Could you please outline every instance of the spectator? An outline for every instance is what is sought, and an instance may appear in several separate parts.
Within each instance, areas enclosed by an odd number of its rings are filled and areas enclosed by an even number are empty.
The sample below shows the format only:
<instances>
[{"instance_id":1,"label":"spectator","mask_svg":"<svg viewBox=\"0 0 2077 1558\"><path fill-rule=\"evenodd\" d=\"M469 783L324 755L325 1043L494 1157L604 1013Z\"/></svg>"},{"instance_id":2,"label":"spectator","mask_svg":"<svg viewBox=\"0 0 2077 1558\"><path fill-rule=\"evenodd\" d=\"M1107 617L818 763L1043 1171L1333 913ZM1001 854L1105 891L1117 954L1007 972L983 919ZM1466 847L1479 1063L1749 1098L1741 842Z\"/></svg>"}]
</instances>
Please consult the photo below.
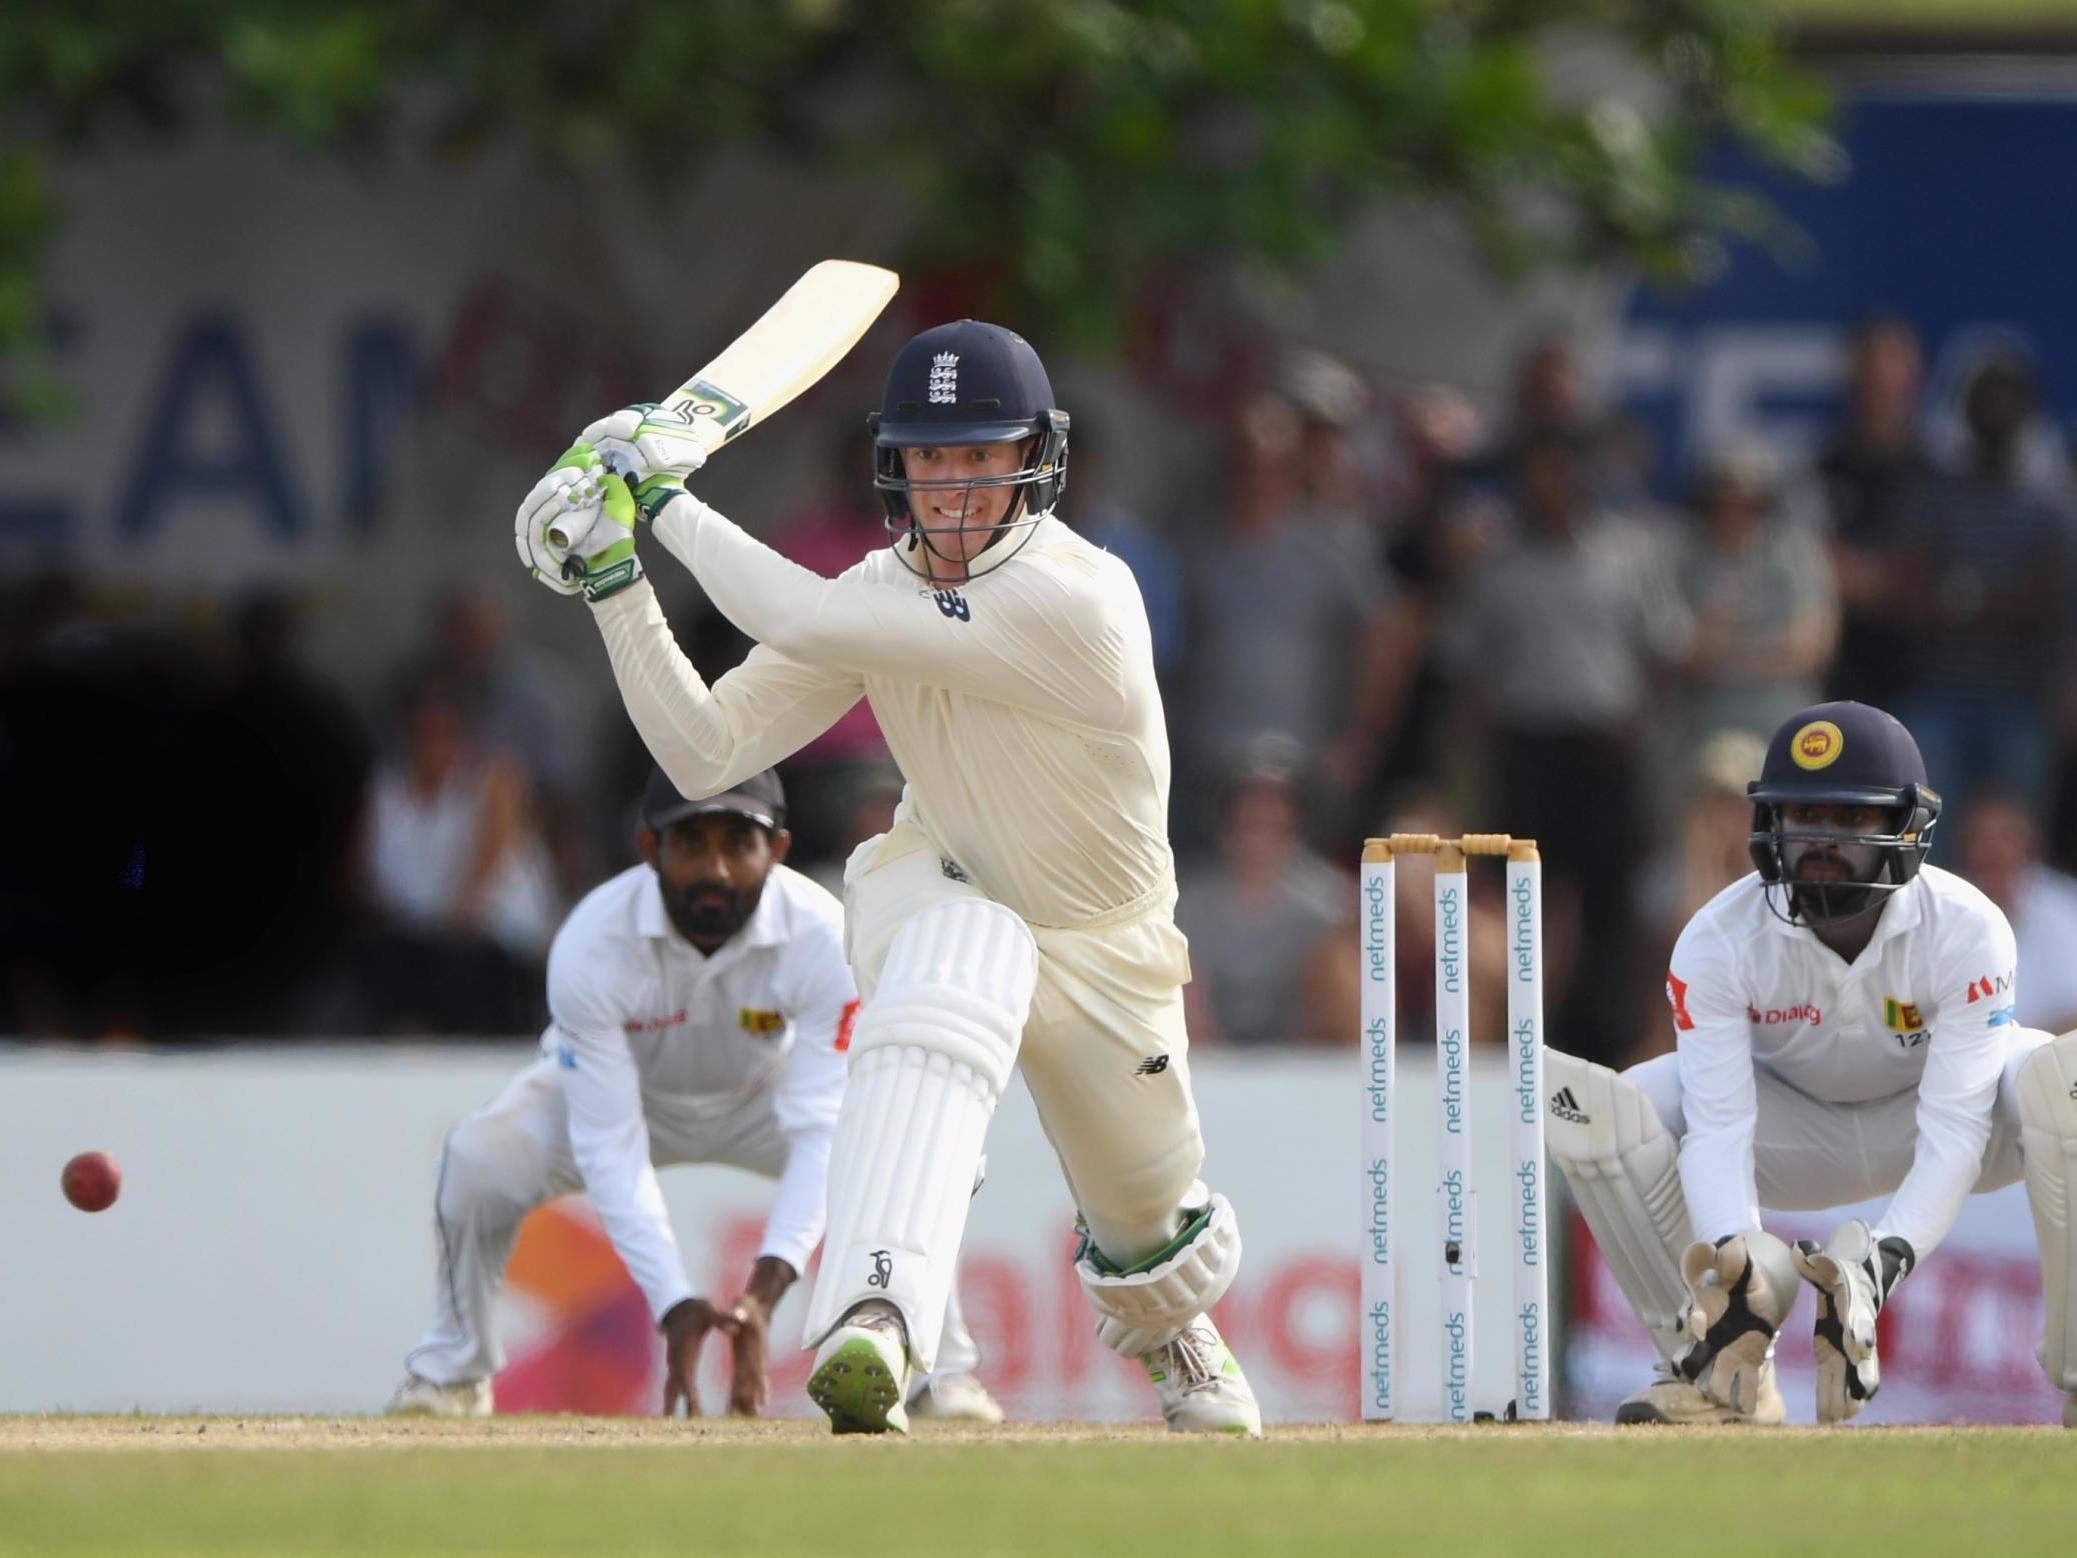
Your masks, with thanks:
<instances>
[{"instance_id":1,"label":"spectator","mask_svg":"<svg viewBox=\"0 0 2077 1558\"><path fill-rule=\"evenodd\" d=\"M2039 831L2028 802L2011 792L1981 789L1961 825L1956 865L1957 872L1987 894L2006 913L2016 938L2018 953L2016 1016L2019 1023L2059 1034L2077 1026L2077 917L2077 879L2049 866L2043 858Z\"/></svg>"},{"instance_id":2,"label":"spectator","mask_svg":"<svg viewBox=\"0 0 2077 1558\"><path fill-rule=\"evenodd\" d=\"M1924 372L1918 337L1907 321L1884 317L1866 322L1854 333L1843 417L1816 465L1829 521L1831 557L1842 609L1841 633L1826 695L1894 709L1918 664L1916 608L1925 591L1930 564L1919 519L1919 493L1933 477L1918 427Z\"/></svg>"},{"instance_id":3,"label":"spectator","mask_svg":"<svg viewBox=\"0 0 2077 1558\"><path fill-rule=\"evenodd\" d=\"M1190 655L1178 727L1186 769L1206 776L1232 772L1257 741L1272 735L1294 740L1307 759L1375 753L1395 671L1385 586L1375 564L1359 569L1321 528L1303 523L1305 480L1301 419L1286 400L1265 395L1248 406L1229 446L1234 452L1220 534L1192 552L1186 568ZM1210 797L1201 789L1178 808L1202 838Z\"/></svg>"},{"instance_id":4,"label":"spectator","mask_svg":"<svg viewBox=\"0 0 2077 1558\"><path fill-rule=\"evenodd\" d=\"M1937 479L1920 491L1931 570L1930 586L1915 603L1913 621L1924 651L1919 676L1892 711L1914 732L1930 773L1940 774L1950 823L1965 820L1971 789L2001 782L2034 808L2042 806L2052 754L2051 724L2063 666L2071 548L2067 516L2023 487L2015 465L2021 435L2032 422L2038 395L2027 364L2009 355L1986 361L1968 388L1964 405L1971 438L1967 474Z\"/></svg>"},{"instance_id":5,"label":"spectator","mask_svg":"<svg viewBox=\"0 0 2077 1558\"><path fill-rule=\"evenodd\" d=\"M845 872L850 855L858 846L888 831L894 823L896 810L904 793L904 782L898 766L891 761L879 764L861 765L851 769L833 797L839 824L833 831L833 848L804 873L839 899L843 898Z\"/></svg>"},{"instance_id":6,"label":"spectator","mask_svg":"<svg viewBox=\"0 0 2077 1558\"><path fill-rule=\"evenodd\" d=\"M1280 1043L1335 1041L1342 1037L1323 1026L1310 974L1355 916L1353 884L1310 850L1301 830L1298 782L1302 754L1288 741L1270 738L1255 745L1221 791L1211 858L1188 865L1181 873L1177 922L1190 942L1193 978L1185 990L1186 1016L1193 1043L1257 1047Z\"/></svg>"},{"instance_id":7,"label":"spectator","mask_svg":"<svg viewBox=\"0 0 2077 1558\"><path fill-rule=\"evenodd\" d=\"M370 810L366 865L371 901L387 922L370 947L366 982L373 1026L387 1032L512 1033L539 1024L538 995L545 953L560 912L547 854L536 828L523 771L513 760L486 753L473 738L463 690L441 677L421 674L408 684L402 703L402 752L378 772Z\"/></svg>"},{"instance_id":8,"label":"spectator","mask_svg":"<svg viewBox=\"0 0 2077 1558\"><path fill-rule=\"evenodd\" d=\"M1435 920L1432 860L1408 856L1394 872L1396 1030L1401 1042L1424 1046L1434 1041ZM1494 895L1501 885L1497 873L1476 866L1469 874L1469 900L1466 907L1471 1037L1475 1044L1504 1045L1506 1032L1506 918ZM1362 962L1359 953L1361 926L1352 918L1324 943L1308 976L1308 998L1322 1014L1318 1026L1336 1044L1353 1044L1361 1030ZM1403 790L1385 813L1379 832L1451 836L1463 831L1436 796L1425 788ZM1342 890L1353 899L1358 887L1348 880Z\"/></svg>"},{"instance_id":9,"label":"spectator","mask_svg":"<svg viewBox=\"0 0 2077 1558\"><path fill-rule=\"evenodd\" d=\"M1554 1045L1601 1061L1619 1059L1627 1043L1627 1020L1611 992L1627 991L1634 911L1631 879L1642 845L1640 739L1667 671L1686 651L1691 625L1672 582L1665 545L1647 526L1594 506L1579 449L1568 434L1545 432L1521 444L1518 471L1519 534L1475 570L1449 631L1466 738L1491 783L1486 813L1495 829L1537 838L1544 848ZM1593 937L1594 967L1580 970L1573 963L1584 935Z\"/></svg>"},{"instance_id":10,"label":"spectator","mask_svg":"<svg viewBox=\"0 0 2077 1558\"><path fill-rule=\"evenodd\" d=\"M1820 679L1837 641L1838 607L1829 562L1819 541L1806 527L1785 521L1779 510L1779 466L1770 450L1755 441L1738 441L1714 450L1700 463L1692 498L1697 523L1683 532L1674 567L1681 593L1695 620L1678 699L1679 751L1693 751L1706 733L1727 728L1769 734L1790 714L1818 700Z\"/></svg>"},{"instance_id":11,"label":"spectator","mask_svg":"<svg viewBox=\"0 0 2077 1558\"><path fill-rule=\"evenodd\" d=\"M1065 520L1088 540L1120 557L1132 571L1148 614L1156 673L1166 686L1182 664L1186 635L1182 579L1176 552L1141 516L1119 503L1107 490L1089 433L1077 426L1070 441L1069 484L1060 509Z\"/></svg>"},{"instance_id":12,"label":"spectator","mask_svg":"<svg viewBox=\"0 0 2077 1558\"><path fill-rule=\"evenodd\" d=\"M1666 1023L1663 974L1678 936L1694 913L1724 888L1753 871L1750 847L1754 812L1746 786L1761 775L1767 739L1748 730L1721 730L1709 735L1692 749L1684 794L1674 838L1649 859L1639 874L1637 895L1641 966L1636 1007L1638 1044L1629 1059L1640 1059L1670 1049L1673 1037Z\"/></svg>"},{"instance_id":13,"label":"spectator","mask_svg":"<svg viewBox=\"0 0 2077 1558\"><path fill-rule=\"evenodd\" d=\"M556 661L513 637L509 606L487 592L459 590L447 595L436 608L433 644L405 675L438 677L459 697L474 745L516 761L532 797L562 885L572 891L598 877L590 820L582 814L579 799L598 775L586 761L591 749L568 711L588 707L567 672Z\"/></svg>"}]
</instances>

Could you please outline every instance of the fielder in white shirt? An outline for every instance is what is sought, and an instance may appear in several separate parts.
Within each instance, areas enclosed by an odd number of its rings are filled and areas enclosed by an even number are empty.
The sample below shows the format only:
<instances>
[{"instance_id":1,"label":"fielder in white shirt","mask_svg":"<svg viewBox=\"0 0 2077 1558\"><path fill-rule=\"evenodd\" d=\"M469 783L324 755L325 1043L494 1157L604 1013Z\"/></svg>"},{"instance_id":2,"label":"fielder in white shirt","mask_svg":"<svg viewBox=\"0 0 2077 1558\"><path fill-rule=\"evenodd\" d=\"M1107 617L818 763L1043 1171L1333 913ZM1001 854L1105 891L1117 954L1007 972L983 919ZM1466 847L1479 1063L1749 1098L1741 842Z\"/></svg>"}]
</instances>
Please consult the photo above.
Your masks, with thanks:
<instances>
[{"instance_id":1,"label":"fielder in white shirt","mask_svg":"<svg viewBox=\"0 0 2077 1558\"><path fill-rule=\"evenodd\" d=\"M851 960L863 1000L832 1158L829 1238L806 1329L818 1356L808 1389L839 1433L901 1430L905 1379L932 1366L975 1163L1012 1066L1020 1067L1079 1211L1083 1236L1075 1268L1107 1345L1143 1364L1170 1428L1259 1434L1260 1410L1207 1312L1232 1282L1242 1253L1233 1208L1198 1179L1204 1148L1190 1086L1181 992L1189 974L1166 827L1171 767L1145 609L1128 568L1053 517L1065 476L1068 424L1035 351L1013 332L969 319L923 332L897 355L873 429L876 481L893 541L833 581L788 562L683 489L699 454L681 419L635 407L595 424L521 505L515 528L520 555L551 588L588 594L629 713L655 758L685 788L721 788L797 749L866 697L907 781L892 829L856 850L845 873ZM643 516L726 616L759 644L742 666L707 687L678 650L634 555L633 526ZM573 557L548 544L550 528L575 537ZM607 464L637 472L633 490Z\"/></svg>"},{"instance_id":2,"label":"fielder in white shirt","mask_svg":"<svg viewBox=\"0 0 2077 1558\"><path fill-rule=\"evenodd\" d=\"M1751 785L1755 871L1698 910L1674 948L1667 983L1677 1050L1620 1073L1551 1051L1549 1141L1600 1250L1661 1355L1660 1377L1621 1404L1618 1423L1783 1422L1784 1406L1773 1375L1775 1334L1804 1279L1818 1290L1816 1415L1827 1424L1854 1417L1880 1384L1876 1321L1883 1304L1950 1231L1968 1196L2025 1178L2039 1240L2046 1314L2037 1354L2077 1425L2077 1293L2067 1215L2077 1174L2077 1033L2054 1038L2016 1022L2017 954L2004 914L1969 882L1924 862L1941 812L1914 739L1895 718L1860 703L1828 703L1798 713L1773 736L1760 779ZM1824 1247L1805 1239L1792 1248L1762 1227L1761 1212L1828 1208L1888 1195L1874 1226L1852 1219Z\"/></svg>"},{"instance_id":3,"label":"fielder in white shirt","mask_svg":"<svg viewBox=\"0 0 2077 1558\"><path fill-rule=\"evenodd\" d=\"M729 1410L754 1415L767 1404L770 1316L823 1235L830 1144L845 1084L845 1054L860 1004L843 953L842 909L829 893L782 863L789 843L780 779L767 769L703 800L686 800L661 771L653 772L642 801L641 863L597 887L570 914L549 952L547 1026L539 1060L446 1138L435 1193L439 1272L436 1321L407 1359L408 1374L388 1405L391 1412L479 1416L492 1410L491 1379L504 1362L491 1315L523 1216L546 1199L582 1189L649 1306L666 1342L665 1414L698 1408L694 1385L700 1347L710 1333L727 1337L734 1354ZM656 1169L682 1163L727 1163L778 1181L759 1253L739 1294L721 1304L697 1295L686 1277ZM911 1406L934 1415L1000 1421L1002 1413L971 1374L979 1356L950 1295L946 1352Z\"/></svg>"}]
</instances>

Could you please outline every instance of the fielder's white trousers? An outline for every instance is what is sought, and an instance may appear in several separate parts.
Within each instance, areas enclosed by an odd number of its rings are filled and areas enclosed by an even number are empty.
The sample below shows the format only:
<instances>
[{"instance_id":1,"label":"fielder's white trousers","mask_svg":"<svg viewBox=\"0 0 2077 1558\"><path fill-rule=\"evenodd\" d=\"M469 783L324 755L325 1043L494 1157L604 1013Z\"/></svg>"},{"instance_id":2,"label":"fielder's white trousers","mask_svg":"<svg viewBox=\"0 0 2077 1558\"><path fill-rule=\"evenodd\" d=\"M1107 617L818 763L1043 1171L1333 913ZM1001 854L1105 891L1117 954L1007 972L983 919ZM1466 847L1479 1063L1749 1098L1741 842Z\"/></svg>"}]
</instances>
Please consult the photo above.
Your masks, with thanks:
<instances>
[{"instance_id":1,"label":"fielder's white trousers","mask_svg":"<svg viewBox=\"0 0 2077 1558\"><path fill-rule=\"evenodd\" d=\"M1889 1195L1901 1185L1912 1164L1918 1136L1916 1089L1864 1103L1835 1103L1811 1098L1756 1064L1756 1113L1753 1154L1757 1195L1762 1208L1779 1211L1822 1210ZM2052 1036L2040 1031L2015 1027L2005 1056L1980 1177L1972 1193L1981 1194L2015 1182L2023 1176L2015 1079L2021 1063ZM1686 1136L1677 1055L1668 1053L1632 1066L1622 1074L1648 1096L1666 1129L1678 1140Z\"/></svg>"},{"instance_id":2,"label":"fielder's white trousers","mask_svg":"<svg viewBox=\"0 0 2077 1558\"><path fill-rule=\"evenodd\" d=\"M488 1378L504 1366L504 1354L493 1323L493 1309L521 1223L527 1213L549 1199L583 1189L570 1149L565 1101L554 1060L544 1057L514 1079L489 1105L464 1119L448 1134L439 1162L435 1204L439 1267L436 1319L406 1362L410 1372L435 1383L455 1384ZM784 1169L789 1147L769 1107L750 1106L718 1119L672 1118L660 1104L646 1110L652 1163L657 1167L706 1163L734 1166L775 1179ZM947 1306L937 1373L969 1372L979 1364L979 1352L964 1321L955 1290Z\"/></svg>"}]
</instances>

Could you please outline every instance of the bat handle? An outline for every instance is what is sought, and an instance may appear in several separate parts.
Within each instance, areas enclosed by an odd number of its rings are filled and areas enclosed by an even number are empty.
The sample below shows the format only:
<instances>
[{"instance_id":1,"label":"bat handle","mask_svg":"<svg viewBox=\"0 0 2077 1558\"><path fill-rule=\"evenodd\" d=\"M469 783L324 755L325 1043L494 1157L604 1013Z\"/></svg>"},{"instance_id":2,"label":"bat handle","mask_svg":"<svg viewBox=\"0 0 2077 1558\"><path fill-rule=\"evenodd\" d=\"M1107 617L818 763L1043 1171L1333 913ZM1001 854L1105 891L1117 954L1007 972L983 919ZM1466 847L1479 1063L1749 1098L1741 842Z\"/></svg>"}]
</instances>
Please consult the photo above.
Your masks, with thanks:
<instances>
[{"instance_id":1,"label":"bat handle","mask_svg":"<svg viewBox=\"0 0 2077 1558\"><path fill-rule=\"evenodd\" d=\"M552 523L546 530L546 538L550 545L568 555L581 555L581 548L598 522L599 516L595 509L577 511L560 521Z\"/></svg>"}]
</instances>

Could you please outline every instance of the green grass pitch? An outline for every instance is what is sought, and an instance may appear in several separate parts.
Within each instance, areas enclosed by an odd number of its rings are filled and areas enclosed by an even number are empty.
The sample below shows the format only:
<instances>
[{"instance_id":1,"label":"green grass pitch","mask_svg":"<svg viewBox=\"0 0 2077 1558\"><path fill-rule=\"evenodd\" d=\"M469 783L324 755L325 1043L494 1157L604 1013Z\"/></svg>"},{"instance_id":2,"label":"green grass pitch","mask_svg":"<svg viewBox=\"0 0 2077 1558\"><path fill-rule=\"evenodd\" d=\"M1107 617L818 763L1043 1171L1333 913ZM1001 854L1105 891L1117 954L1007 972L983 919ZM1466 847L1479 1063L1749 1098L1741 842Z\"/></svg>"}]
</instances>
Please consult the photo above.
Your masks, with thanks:
<instances>
[{"instance_id":1,"label":"green grass pitch","mask_svg":"<svg viewBox=\"0 0 2077 1558\"><path fill-rule=\"evenodd\" d=\"M1062 1426L980 1431L925 1428L910 1440L834 1441L819 1426L540 1418L405 1426L364 1419L20 1418L0 1419L0 1553L584 1553L928 1555L1301 1553L1594 1555L1808 1550L1881 1554L2070 1552L2077 1528L2077 1435L2057 1430L1617 1431L1569 1425L1458 1430L1331 1427L1282 1430L1263 1443L1184 1441L1149 1430Z\"/></svg>"}]
</instances>

